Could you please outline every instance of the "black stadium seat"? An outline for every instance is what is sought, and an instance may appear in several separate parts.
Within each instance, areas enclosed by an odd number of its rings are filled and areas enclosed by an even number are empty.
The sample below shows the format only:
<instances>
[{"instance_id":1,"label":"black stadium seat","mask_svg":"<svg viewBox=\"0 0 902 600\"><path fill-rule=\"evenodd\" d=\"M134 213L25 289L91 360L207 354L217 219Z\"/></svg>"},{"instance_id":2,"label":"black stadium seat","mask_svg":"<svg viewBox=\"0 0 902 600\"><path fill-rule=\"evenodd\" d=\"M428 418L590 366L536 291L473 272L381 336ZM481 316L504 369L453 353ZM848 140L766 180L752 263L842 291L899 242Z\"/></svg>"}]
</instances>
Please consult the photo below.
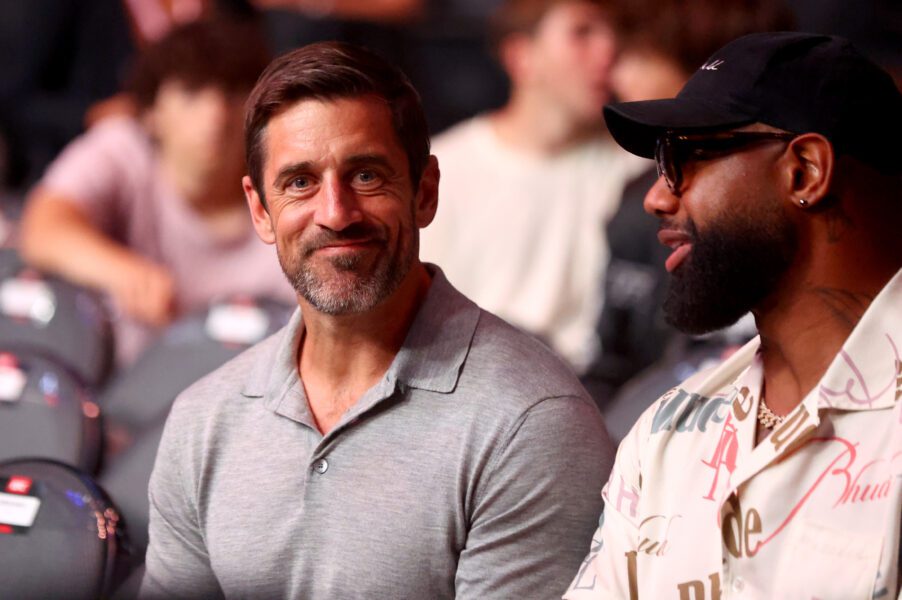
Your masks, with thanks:
<instances>
[{"instance_id":1,"label":"black stadium seat","mask_svg":"<svg viewBox=\"0 0 902 600\"><path fill-rule=\"evenodd\" d=\"M115 500L121 516L129 532L133 560L137 563L142 563L148 542L148 524L149 514L148 485L166 419L161 419L146 430L136 435L134 444L117 456L107 465L99 479L101 485Z\"/></svg>"},{"instance_id":2,"label":"black stadium seat","mask_svg":"<svg viewBox=\"0 0 902 600\"><path fill-rule=\"evenodd\" d=\"M107 596L124 576L123 566L127 552L125 539L116 510L104 492L87 476L75 469L57 462L38 459L23 459L0 463L0 598L39 599L94 600Z\"/></svg>"},{"instance_id":3,"label":"black stadium seat","mask_svg":"<svg viewBox=\"0 0 902 600\"><path fill-rule=\"evenodd\" d=\"M23 456L31 456L58 460L92 473L98 462L102 437L99 420L99 410L88 391L71 373L42 357L31 353L7 350L0 346L0 461Z\"/></svg>"},{"instance_id":4,"label":"black stadium seat","mask_svg":"<svg viewBox=\"0 0 902 600\"><path fill-rule=\"evenodd\" d=\"M171 325L153 345L146 351L132 368L118 374L101 395L100 402L107 420L132 432L147 428L167 413L172 402L179 393L195 381L283 326L291 315L293 308L271 300L255 300L237 299L214 304L207 310L187 317Z\"/></svg>"},{"instance_id":5,"label":"black stadium seat","mask_svg":"<svg viewBox=\"0 0 902 600\"><path fill-rule=\"evenodd\" d=\"M100 297L93 292L55 278L45 276L23 265L14 250L0 248L0 342L4 347L26 350L43 355L68 368L89 386L99 386L109 373L112 363L112 337L109 319Z\"/></svg>"}]
</instances>

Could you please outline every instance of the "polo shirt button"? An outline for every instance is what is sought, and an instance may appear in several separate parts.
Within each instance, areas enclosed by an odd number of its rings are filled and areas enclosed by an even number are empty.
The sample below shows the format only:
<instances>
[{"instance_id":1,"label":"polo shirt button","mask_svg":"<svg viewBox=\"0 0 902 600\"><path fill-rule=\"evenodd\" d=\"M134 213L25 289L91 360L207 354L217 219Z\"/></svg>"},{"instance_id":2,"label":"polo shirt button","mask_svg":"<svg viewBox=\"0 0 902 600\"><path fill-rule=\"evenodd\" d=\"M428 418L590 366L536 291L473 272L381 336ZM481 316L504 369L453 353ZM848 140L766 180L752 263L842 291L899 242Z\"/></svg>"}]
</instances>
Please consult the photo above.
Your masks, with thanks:
<instances>
[{"instance_id":1,"label":"polo shirt button","mask_svg":"<svg viewBox=\"0 0 902 600\"><path fill-rule=\"evenodd\" d=\"M744 588L744 580L740 577L734 577L732 584L732 588L733 592L737 593L737 594L742 592Z\"/></svg>"},{"instance_id":2,"label":"polo shirt button","mask_svg":"<svg viewBox=\"0 0 902 600\"><path fill-rule=\"evenodd\" d=\"M319 474L323 474L327 471L328 467L328 462L324 459L320 459L315 461L313 465L314 470Z\"/></svg>"}]
</instances>

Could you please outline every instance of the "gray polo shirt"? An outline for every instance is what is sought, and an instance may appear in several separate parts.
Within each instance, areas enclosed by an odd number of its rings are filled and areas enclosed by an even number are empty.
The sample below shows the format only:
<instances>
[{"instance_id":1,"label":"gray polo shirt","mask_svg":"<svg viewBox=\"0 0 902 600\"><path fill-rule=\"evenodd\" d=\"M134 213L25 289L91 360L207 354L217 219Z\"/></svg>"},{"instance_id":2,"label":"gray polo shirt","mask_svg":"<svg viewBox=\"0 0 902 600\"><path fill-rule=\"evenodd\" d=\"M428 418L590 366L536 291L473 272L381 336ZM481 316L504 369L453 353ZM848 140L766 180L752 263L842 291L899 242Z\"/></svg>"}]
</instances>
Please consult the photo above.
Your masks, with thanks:
<instances>
[{"instance_id":1,"label":"gray polo shirt","mask_svg":"<svg viewBox=\"0 0 902 600\"><path fill-rule=\"evenodd\" d=\"M303 324L299 314L281 331L187 389L176 401L166 426L150 485L150 539L142 595L146 597L193 597L343 599L560 598L587 551L602 508L600 493L614 455L598 411L567 366L540 343L478 307L454 289L439 270L430 266L434 281L402 347L382 380L362 396L325 437L316 429L297 370L296 355Z\"/></svg>"}]
</instances>

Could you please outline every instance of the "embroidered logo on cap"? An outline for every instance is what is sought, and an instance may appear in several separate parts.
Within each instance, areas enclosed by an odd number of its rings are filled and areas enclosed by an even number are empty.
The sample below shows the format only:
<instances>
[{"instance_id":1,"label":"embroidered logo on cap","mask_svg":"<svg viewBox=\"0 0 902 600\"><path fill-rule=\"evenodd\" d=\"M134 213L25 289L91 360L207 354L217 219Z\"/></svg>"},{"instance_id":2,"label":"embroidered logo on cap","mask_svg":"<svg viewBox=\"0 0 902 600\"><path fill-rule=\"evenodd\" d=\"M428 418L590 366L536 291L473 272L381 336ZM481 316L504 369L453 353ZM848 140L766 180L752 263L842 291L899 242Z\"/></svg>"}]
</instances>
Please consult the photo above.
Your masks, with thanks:
<instances>
[{"instance_id":1,"label":"embroidered logo on cap","mask_svg":"<svg viewBox=\"0 0 902 600\"><path fill-rule=\"evenodd\" d=\"M717 71L720 66L724 64L724 60L717 59L719 60L713 60L704 64L700 67L700 70L713 71Z\"/></svg>"}]
</instances>

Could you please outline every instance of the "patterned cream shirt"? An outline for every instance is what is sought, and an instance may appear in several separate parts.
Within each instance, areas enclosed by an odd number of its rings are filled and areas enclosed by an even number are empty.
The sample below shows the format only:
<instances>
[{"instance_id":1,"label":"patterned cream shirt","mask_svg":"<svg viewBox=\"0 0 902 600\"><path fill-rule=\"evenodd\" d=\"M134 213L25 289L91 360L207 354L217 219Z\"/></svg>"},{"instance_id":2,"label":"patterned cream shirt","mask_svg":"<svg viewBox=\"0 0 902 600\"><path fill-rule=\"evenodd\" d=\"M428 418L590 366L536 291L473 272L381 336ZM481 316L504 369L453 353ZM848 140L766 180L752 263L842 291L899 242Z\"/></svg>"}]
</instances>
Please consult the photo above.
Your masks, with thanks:
<instances>
[{"instance_id":1,"label":"patterned cream shirt","mask_svg":"<svg viewBox=\"0 0 902 600\"><path fill-rule=\"evenodd\" d=\"M643 415L620 446L613 471L602 493L606 507L589 553L564 597L569 600L610 598L694 600L728 598L807 599L900 599L900 527L902 502L902 270L876 297L818 384L768 437L755 445L756 419L763 375L757 338L712 371L700 373L663 396Z\"/></svg>"}]
</instances>

